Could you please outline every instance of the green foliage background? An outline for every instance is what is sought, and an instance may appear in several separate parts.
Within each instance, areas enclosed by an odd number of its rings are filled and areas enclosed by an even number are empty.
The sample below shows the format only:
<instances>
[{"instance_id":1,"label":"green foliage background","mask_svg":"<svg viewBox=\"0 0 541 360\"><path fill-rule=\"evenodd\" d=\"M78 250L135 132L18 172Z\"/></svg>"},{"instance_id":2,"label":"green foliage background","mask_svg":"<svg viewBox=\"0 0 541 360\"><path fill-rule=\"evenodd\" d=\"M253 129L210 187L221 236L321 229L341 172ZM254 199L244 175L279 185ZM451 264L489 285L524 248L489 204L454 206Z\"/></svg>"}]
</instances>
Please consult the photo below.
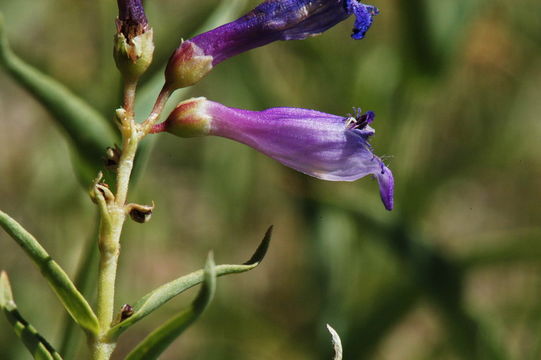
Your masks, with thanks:
<instances>
[{"instance_id":1,"label":"green foliage background","mask_svg":"<svg viewBox=\"0 0 541 360\"><path fill-rule=\"evenodd\" d=\"M201 319L164 355L162 359L331 359L330 337L323 325L330 323L343 337L345 359L541 359L541 140L541 5L538 0L375 0L381 12L365 40L355 42L349 38L352 18L315 39L276 43L227 60L184 96L203 96L230 106L257 110L277 106L305 107L345 116L355 107L376 111L374 147L394 172L396 183L396 209L389 214L380 203L375 181L367 178L353 183L328 183L299 174L242 145L218 138L184 140L160 134L130 199L158 205L150 224L128 223L124 237L119 277L118 305L132 302L162 283L201 267L208 251L213 248L217 263L236 263L248 259L269 224L275 224L274 240L263 264L251 272L218 280L216 298ZM79 260L88 256L87 243L93 240L96 223L94 207L75 175L70 146L44 109L4 73L0 71L0 207L29 229L70 274L75 274ZM64 83L110 119L119 103L120 81L111 56L115 1L31 0L0 0L12 48L25 60ZM54 345L59 343L66 316L53 294L17 246L2 232L0 236L0 268L8 270L19 308ZM147 14L156 36L156 58L147 79L159 71L182 37L188 38L218 6L220 1L147 0ZM116 353L119 359L152 329L191 301L196 290L176 299L125 334ZM0 359L28 359L28 355L4 320L0 321ZM224 0L247 11L258 1ZM139 109L148 109L147 101L140 99Z\"/></svg>"}]
</instances>

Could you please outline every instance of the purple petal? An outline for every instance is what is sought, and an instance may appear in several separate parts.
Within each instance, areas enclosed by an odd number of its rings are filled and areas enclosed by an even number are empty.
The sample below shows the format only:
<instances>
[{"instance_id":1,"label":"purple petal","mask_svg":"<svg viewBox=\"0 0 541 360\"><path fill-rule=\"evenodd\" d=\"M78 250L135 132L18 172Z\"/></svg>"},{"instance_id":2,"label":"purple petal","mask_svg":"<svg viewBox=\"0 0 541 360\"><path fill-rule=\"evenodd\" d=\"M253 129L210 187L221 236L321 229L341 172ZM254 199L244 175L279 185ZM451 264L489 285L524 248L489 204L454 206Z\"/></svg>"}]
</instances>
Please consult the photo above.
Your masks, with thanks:
<instances>
[{"instance_id":1,"label":"purple petal","mask_svg":"<svg viewBox=\"0 0 541 360\"><path fill-rule=\"evenodd\" d=\"M190 40L203 50L205 54L214 57L213 66L228 58L248 50L279 40L299 40L318 35L354 14L356 18L353 39L361 39L371 25L373 15L377 14L377 9L372 6L368 6L354 0L267 0L244 16L234 21L197 36Z\"/></svg>"},{"instance_id":2,"label":"purple petal","mask_svg":"<svg viewBox=\"0 0 541 360\"><path fill-rule=\"evenodd\" d=\"M311 176L325 180L336 181L353 181L368 175L374 175L378 179L381 197L386 209L391 210L393 206L393 189L394 185L392 173L378 157L374 155L368 142L368 137L375 132L367 123L362 129L347 129L347 118L306 109L288 108L274 108L258 112L229 108L214 102L209 102L206 112L212 119L209 134L225 137L245 144L277 160L287 166ZM373 113L369 113L368 118L373 120Z\"/></svg>"},{"instance_id":3,"label":"purple petal","mask_svg":"<svg viewBox=\"0 0 541 360\"><path fill-rule=\"evenodd\" d=\"M131 21L139 23L146 25L147 21L144 9L141 0L117 0L117 3L119 11L119 19L125 21Z\"/></svg>"},{"instance_id":4,"label":"purple petal","mask_svg":"<svg viewBox=\"0 0 541 360\"><path fill-rule=\"evenodd\" d=\"M119 15L117 21L117 30L122 33L125 37L131 41L134 37L141 34L147 27L148 23L141 0L117 0Z\"/></svg>"},{"instance_id":5,"label":"purple petal","mask_svg":"<svg viewBox=\"0 0 541 360\"><path fill-rule=\"evenodd\" d=\"M373 21L373 16L379 14L379 9L373 6L369 5L365 5L355 0L347 0L347 7L349 12L354 14L356 18L354 25L353 34L351 35L353 39L358 40L364 38L366 33L371 26Z\"/></svg>"},{"instance_id":6,"label":"purple petal","mask_svg":"<svg viewBox=\"0 0 541 360\"><path fill-rule=\"evenodd\" d=\"M382 166L381 170L376 176L379 186L381 199L385 207L389 211L393 209L394 205L394 179L391 171L386 167Z\"/></svg>"},{"instance_id":7,"label":"purple petal","mask_svg":"<svg viewBox=\"0 0 541 360\"><path fill-rule=\"evenodd\" d=\"M375 132L368 124L373 121L375 115L371 112L361 115L358 111L355 117L343 117L308 109L280 107L259 111L252 111L227 107L200 97L181 102L164 123L156 125L151 131L155 133L166 131L182 137L213 135L224 137L243 143L275 159L288 167L323 180L338 181L353 181L368 175L374 175L378 180L381 197L386 209L391 210L393 206L393 193L394 183L392 173L378 157L374 155L368 140Z\"/></svg>"}]
</instances>

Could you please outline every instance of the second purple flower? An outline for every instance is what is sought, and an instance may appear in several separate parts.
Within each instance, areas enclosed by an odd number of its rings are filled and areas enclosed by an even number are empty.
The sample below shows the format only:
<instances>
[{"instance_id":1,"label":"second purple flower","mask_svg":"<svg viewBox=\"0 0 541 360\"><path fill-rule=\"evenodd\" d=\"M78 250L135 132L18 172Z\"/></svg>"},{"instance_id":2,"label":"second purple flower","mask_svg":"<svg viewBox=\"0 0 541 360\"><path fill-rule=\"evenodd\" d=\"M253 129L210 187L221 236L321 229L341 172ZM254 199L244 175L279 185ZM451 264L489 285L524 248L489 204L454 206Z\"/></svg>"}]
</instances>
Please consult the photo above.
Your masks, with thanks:
<instances>
[{"instance_id":1,"label":"second purple flower","mask_svg":"<svg viewBox=\"0 0 541 360\"><path fill-rule=\"evenodd\" d=\"M182 137L213 135L224 137L243 143L263 153L296 170L323 180L338 181L353 181L368 175L374 175L378 181L382 202L387 210L392 210L394 183L392 172L373 152L368 140L376 131L369 125L374 119L374 113L358 114L354 116L344 117L307 109L282 107L269 109L262 111L253 111L231 108L204 98L196 98L182 102L170 115L166 121L154 127L153 132L166 131Z\"/></svg>"},{"instance_id":2,"label":"second purple flower","mask_svg":"<svg viewBox=\"0 0 541 360\"><path fill-rule=\"evenodd\" d=\"M166 77L169 87L173 89L193 85L208 73L212 67L225 60L240 53L280 40L299 40L318 35L344 20L353 14L356 18L353 29L352 38L361 40L372 24L373 18L379 11L373 6L363 4L356 0L267 0L239 19L199 35L189 40L182 42L171 57L166 69Z\"/></svg>"}]
</instances>

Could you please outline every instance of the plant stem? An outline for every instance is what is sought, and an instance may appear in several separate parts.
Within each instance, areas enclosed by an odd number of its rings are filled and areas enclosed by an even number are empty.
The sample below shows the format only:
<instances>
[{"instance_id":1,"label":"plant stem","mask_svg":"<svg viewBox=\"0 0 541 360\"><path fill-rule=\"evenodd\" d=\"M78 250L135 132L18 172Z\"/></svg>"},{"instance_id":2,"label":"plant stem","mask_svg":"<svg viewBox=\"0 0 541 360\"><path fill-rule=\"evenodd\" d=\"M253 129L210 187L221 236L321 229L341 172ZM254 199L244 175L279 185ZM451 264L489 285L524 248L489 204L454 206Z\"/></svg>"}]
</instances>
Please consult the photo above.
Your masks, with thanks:
<instances>
[{"instance_id":1,"label":"plant stem","mask_svg":"<svg viewBox=\"0 0 541 360\"><path fill-rule=\"evenodd\" d=\"M89 343L92 351L92 360L108 360L116 346L116 339L111 339L106 336L112 325L115 307L114 302L116 275L120 250L120 237L127 213L126 204L130 179L139 142L158 119L171 93L166 87L160 92L153 109L146 121L142 124L136 124L133 111L136 84L125 82L123 108L116 111L122 136L122 152L118 163L115 194L113 200L101 195L100 201L101 217L99 240L100 260L99 264L97 314L100 330L98 336L91 338Z\"/></svg>"},{"instance_id":2,"label":"plant stem","mask_svg":"<svg viewBox=\"0 0 541 360\"><path fill-rule=\"evenodd\" d=\"M114 202L108 205L109 221L101 225L99 242L100 256L98 282L98 299L97 314L100 327L100 332L93 347L93 359L98 360L110 359L109 358L116 344L105 339L104 336L110 328L113 320L114 308L115 282L119 255L120 253L120 238L123 226L126 216L124 206L127 195L129 180L137 147L137 140L131 139L124 139L124 149L119 164L117 179L117 195Z\"/></svg>"},{"instance_id":3,"label":"plant stem","mask_svg":"<svg viewBox=\"0 0 541 360\"><path fill-rule=\"evenodd\" d=\"M142 136L146 135L151 129L154 124L158 121L161 114L168 100L172 93L172 91L165 84L157 98L157 99L149 116L141 125L141 130Z\"/></svg>"},{"instance_id":4,"label":"plant stem","mask_svg":"<svg viewBox=\"0 0 541 360\"><path fill-rule=\"evenodd\" d=\"M125 88L124 101L124 109L117 112L119 119L122 136L122 151L117 170L117 185L114 200L107 202L106 210L107 214L102 214L99 239L100 260L99 264L98 285L97 315L100 328L98 336L90 341L90 345L92 349L92 360L105 360L109 359L116 345L115 341L108 340L105 336L112 324L114 313L114 300L116 275L120 250L120 238L126 215L125 207L131 174L139 140L139 132L133 116L134 85L127 84Z\"/></svg>"},{"instance_id":5,"label":"plant stem","mask_svg":"<svg viewBox=\"0 0 541 360\"><path fill-rule=\"evenodd\" d=\"M133 117L134 112L133 107L134 109L135 96L137 84L137 81L125 81L124 83L123 98L123 107L126 111L128 115Z\"/></svg>"}]
</instances>

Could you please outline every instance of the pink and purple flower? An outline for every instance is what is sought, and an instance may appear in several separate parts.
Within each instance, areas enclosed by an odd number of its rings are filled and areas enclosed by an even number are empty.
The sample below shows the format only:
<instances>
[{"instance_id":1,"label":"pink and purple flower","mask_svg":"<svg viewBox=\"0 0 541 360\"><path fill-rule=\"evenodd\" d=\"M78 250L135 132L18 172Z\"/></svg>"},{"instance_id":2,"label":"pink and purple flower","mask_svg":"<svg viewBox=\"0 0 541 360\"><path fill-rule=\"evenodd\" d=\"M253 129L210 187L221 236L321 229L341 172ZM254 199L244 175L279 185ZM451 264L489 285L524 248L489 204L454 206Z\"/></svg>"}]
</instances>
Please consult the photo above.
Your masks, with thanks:
<instances>
[{"instance_id":1,"label":"pink and purple flower","mask_svg":"<svg viewBox=\"0 0 541 360\"><path fill-rule=\"evenodd\" d=\"M154 127L153 133L165 131L183 137L213 135L228 138L245 144L295 170L320 179L334 181L353 181L368 175L374 175L378 181L382 202L387 210L392 210L394 182L392 173L379 157L373 154L369 139L375 132L371 125L375 116L373 112L346 117L334 115L307 109L281 107L258 111L253 111L231 108L204 98L195 98L182 102L170 115L166 121Z\"/></svg>"}]
</instances>

